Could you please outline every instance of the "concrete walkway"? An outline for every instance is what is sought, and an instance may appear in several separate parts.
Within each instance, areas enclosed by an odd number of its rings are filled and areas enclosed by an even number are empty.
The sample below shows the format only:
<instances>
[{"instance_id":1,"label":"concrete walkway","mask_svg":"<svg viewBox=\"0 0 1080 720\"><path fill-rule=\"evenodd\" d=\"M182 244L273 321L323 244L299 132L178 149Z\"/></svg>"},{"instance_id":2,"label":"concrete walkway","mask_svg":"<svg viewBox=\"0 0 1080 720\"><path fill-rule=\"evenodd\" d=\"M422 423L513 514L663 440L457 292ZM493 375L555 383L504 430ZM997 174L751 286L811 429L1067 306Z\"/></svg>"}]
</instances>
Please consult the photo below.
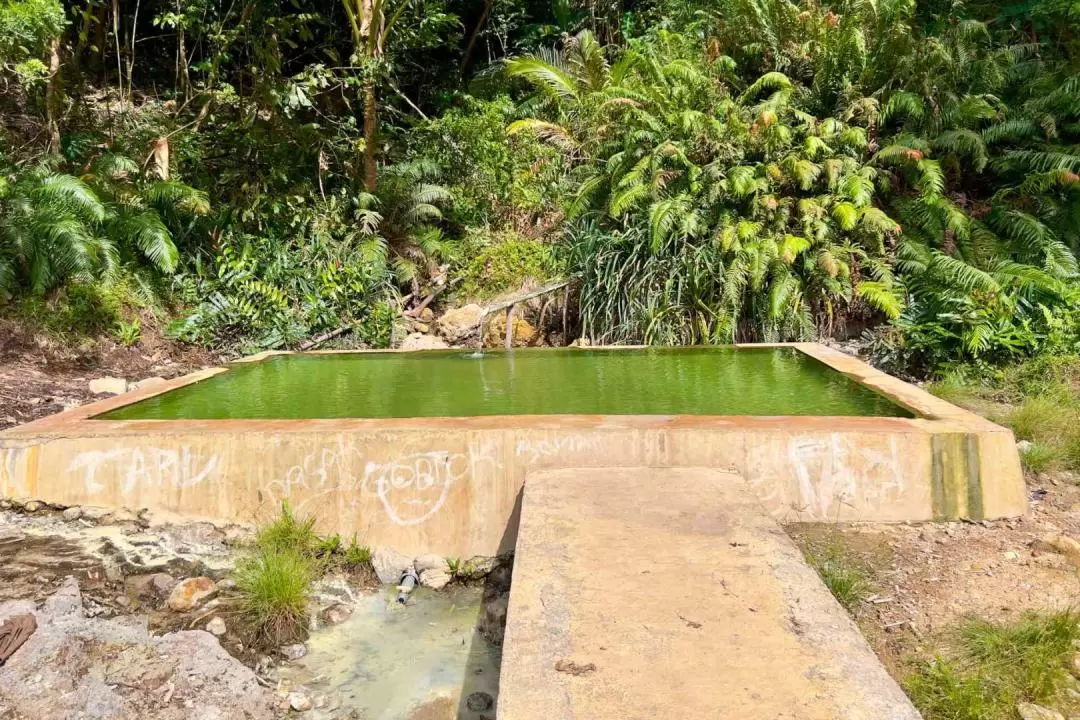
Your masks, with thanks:
<instances>
[{"instance_id":1,"label":"concrete walkway","mask_svg":"<svg viewBox=\"0 0 1080 720\"><path fill-rule=\"evenodd\" d=\"M734 720L917 720L920 716L877 660L859 632L785 534L762 509L739 475L707 469L558 469L529 475L526 480L502 664L498 720L673 720L727 718Z\"/></svg>"}]
</instances>

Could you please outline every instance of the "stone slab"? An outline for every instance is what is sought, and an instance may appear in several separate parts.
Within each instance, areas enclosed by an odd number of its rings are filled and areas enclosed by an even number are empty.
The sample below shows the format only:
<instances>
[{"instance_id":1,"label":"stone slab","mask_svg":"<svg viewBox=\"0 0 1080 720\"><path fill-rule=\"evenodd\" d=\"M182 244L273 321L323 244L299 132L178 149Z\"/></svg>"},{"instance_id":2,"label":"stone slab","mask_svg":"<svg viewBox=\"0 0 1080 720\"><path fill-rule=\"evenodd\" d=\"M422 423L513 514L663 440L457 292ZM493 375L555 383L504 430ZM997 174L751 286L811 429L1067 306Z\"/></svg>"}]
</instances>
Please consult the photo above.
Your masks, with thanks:
<instances>
[{"instance_id":1,"label":"stone slab","mask_svg":"<svg viewBox=\"0 0 1080 720\"><path fill-rule=\"evenodd\" d=\"M739 474L702 468L581 468L535 472L526 479L503 654L498 720L608 720L674 720L716 718L739 720L918 720L919 714L880 664L857 629Z\"/></svg>"}]
</instances>

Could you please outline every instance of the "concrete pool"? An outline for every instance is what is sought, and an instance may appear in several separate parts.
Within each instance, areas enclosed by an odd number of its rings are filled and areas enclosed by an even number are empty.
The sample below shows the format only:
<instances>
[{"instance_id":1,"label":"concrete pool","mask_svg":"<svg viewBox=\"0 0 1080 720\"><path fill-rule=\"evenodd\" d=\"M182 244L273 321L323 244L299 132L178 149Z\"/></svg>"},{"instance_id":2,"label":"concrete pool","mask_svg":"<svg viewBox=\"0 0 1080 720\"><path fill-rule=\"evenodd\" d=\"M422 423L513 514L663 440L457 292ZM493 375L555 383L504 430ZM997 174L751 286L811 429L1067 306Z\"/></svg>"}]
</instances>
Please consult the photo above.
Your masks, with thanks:
<instances>
[{"instance_id":1,"label":"concrete pool","mask_svg":"<svg viewBox=\"0 0 1080 720\"><path fill-rule=\"evenodd\" d=\"M458 416L445 415L447 405L432 400L408 417L408 403L376 403L386 382L341 391L327 372L303 391L308 399L358 393L356 417L320 417L319 411L288 418L249 402L255 382L233 388L230 402L213 401L234 376L269 377L281 353L263 353L228 368L213 368L84 406L0 434L0 494L63 504L141 507L224 521L254 522L275 512L286 499L299 511L317 514L322 531L356 535L371 546L388 546L408 554L436 553L456 557L489 556L514 550L520 490L531 473L564 468L703 467L737 471L773 516L786 520L905 521L1023 515L1027 499L1012 432L842 354L818 344L787 344L718 351L742 359L766 350L804 369L790 372L772 360L742 378L703 374L697 366L676 370L684 388L666 395L627 381L645 351L629 348L601 349L628 365L627 373L592 372L581 386L554 399L537 393L515 406L516 386L505 378L480 378L467 366L450 385L473 382L470 392L487 387L487 399ZM747 405L762 398L754 383L765 376L786 397L782 406ZM210 404L188 403L185 412L167 411L173 401L191 395L210 397ZM411 358L422 358L392 351L365 353L364 358ZM577 363L576 351L536 351ZM716 381L725 393L700 393L700 384ZM531 351L514 351L520 366L529 364ZM685 388L695 388L700 402L687 402ZM542 368L529 377L544 379Z\"/></svg>"}]
</instances>

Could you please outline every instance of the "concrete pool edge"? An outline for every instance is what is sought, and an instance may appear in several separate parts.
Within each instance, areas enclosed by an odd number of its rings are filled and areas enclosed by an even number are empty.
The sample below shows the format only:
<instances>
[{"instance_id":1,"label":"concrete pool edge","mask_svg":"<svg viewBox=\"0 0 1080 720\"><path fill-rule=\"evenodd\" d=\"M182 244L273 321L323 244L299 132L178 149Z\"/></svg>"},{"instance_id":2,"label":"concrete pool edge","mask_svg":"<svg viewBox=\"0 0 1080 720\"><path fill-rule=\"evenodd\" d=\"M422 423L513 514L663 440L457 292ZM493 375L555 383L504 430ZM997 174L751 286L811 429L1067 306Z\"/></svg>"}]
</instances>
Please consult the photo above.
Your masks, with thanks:
<instances>
[{"instance_id":1,"label":"concrete pool edge","mask_svg":"<svg viewBox=\"0 0 1080 720\"><path fill-rule=\"evenodd\" d=\"M894 521L1015 516L1026 511L1026 492L1011 432L830 348L810 343L788 344L922 416L913 419L882 417L605 416L501 416L453 418L316 420L89 420L96 415L226 371L213 368L94 403L0 433L0 495L33 498L55 503L139 507L236 522L252 522L275 510L282 499L319 516L324 531L358 534L367 544L391 546L409 553L436 552L451 556L491 555L513 549L516 503L528 472L565 466L705 466L736 469L753 486L771 512L782 519ZM263 353L244 360L254 362L276 353Z\"/></svg>"}]
</instances>

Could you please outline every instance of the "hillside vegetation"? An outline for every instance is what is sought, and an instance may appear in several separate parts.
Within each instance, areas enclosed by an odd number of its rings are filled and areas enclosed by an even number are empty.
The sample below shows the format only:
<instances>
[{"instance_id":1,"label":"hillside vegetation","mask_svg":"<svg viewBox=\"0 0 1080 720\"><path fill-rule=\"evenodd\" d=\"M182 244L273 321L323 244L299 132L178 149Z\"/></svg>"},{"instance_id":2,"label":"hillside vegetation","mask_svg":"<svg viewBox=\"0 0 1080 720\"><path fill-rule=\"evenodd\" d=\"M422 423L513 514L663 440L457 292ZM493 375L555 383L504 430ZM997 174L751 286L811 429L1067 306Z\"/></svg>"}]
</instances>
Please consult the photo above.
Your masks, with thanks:
<instances>
[{"instance_id":1,"label":"hillside vegetation","mask_svg":"<svg viewBox=\"0 0 1080 720\"><path fill-rule=\"evenodd\" d=\"M312 337L347 327L355 344L390 345L401 314L444 285L437 304L464 302L563 277L572 281L567 313L576 332L596 342L662 344L794 340L866 334L872 354L894 371L931 375L960 362L987 365L1077 350L1080 317L1077 252L1080 247L1080 94L1078 6L1062 0L1010 3L891 0L742 0L611 2L588 0L6 0L0 3L0 114L0 313L50 322L58 333L112 333L125 342L138 342L138 318L156 314L172 338L230 352L297 346Z\"/></svg>"}]
</instances>

